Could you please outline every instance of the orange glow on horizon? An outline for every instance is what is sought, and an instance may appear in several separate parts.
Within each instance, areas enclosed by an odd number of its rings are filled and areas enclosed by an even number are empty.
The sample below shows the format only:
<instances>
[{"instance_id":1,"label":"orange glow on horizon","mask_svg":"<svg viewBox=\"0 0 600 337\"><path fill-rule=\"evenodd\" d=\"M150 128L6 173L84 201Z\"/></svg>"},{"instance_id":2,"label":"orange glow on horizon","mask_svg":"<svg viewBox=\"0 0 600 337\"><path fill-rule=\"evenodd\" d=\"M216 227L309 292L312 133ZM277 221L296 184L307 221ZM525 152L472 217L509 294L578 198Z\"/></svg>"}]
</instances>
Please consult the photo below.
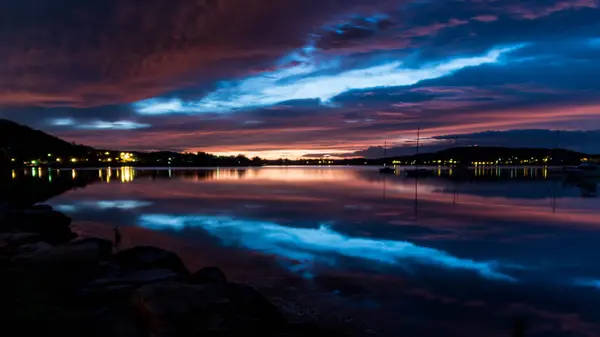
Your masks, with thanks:
<instances>
[{"instance_id":1,"label":"orange glow on horizon","mask_svg":"<svg viewBox=\"0 0 600 337\"><path fill-rule=\"evenodd\" d=\"M290 149L272 150L250 151L246 151L242 150L238 151L211 151L204 149L190 149L185 152L207 152L219 156L232 156L243 155L249 158L252 158L257 156L261 158L270 160L283 159L297 160L298 159L310 159L312 158L317 159L321 157L317 155L324 153L332 154L330 158L340 158L335 156L335 154L340 154L340 155L348 153L353 151L344 150L312 149ZM310 155L314 155L314 157L310 157Z\"/></svg>"}]
</instances>

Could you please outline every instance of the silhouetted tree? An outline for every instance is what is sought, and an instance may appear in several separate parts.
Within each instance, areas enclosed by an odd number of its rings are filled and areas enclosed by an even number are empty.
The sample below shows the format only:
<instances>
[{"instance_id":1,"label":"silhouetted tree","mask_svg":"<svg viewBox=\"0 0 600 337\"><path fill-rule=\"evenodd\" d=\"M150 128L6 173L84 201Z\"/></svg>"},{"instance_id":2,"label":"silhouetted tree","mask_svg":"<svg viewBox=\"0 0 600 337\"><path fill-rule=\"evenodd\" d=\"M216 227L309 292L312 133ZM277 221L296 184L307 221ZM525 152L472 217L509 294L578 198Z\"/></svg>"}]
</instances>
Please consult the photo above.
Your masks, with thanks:
<instances>
[{"instance_id":1,"label":"silhouetted tree","mask_svg":"<svg viewBox=\"0 0 600 337\"><path fill-rule=\"evenodd\" d=\"M257 156L252 158L252 165L255 166L261 166L262 164L262 159L259 157Z\"/></svg>"}]
</instances>

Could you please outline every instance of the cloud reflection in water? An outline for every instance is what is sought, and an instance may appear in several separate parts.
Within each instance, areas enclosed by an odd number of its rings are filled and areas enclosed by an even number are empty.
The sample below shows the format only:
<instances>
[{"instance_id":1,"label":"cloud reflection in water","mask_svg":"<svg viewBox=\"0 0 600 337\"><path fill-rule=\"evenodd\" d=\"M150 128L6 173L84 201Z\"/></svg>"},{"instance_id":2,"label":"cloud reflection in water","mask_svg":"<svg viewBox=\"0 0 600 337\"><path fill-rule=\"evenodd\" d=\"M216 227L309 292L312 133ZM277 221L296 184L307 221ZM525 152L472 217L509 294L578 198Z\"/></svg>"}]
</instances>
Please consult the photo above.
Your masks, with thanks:
<instances>
[{"instance_id":1,"label":"cloud reflection in water","mask_svg":"<svg viewBox=\"0 0 600 337\"><path fill-rule=\"evenodd\" d=\"M590 287L600 289L600 279L579 279L574 282L576 286L585 287Z\"/></svg>"},{"instance_id":2,"label":"cloud reflection in water","mask_svg":"<svg viewBox=\"0 0 600 337\"><path fill-rule=\"evenodd\" d=\"M459 269L473 271L485 278L506 281L516 281L514 278L499 271L499 264L493 261L481 262L455 257L445 252L431 248L421 247L406 241L384 240L348 236L323 226L317 229L288 227L268 222L236 219L225 216L211 216L199 215L193 216L181 215L149 214L138 217L138 224L145 228L156 230L172 229L181 230L187 227L198 227L202 228L228 245L238 245L249 249L271 254L301 263L305 269L318 260L333 263L335 255L394 265L414 263L452 269Z\"/></svg>"},{"instance_id":3,"label":"cloud reflection in water","mask_svg":"<svg viewBox=\"0 0 600 337\"><path fill-rule=\"evenodd\" d=\"M130 210L138 208L147 207L153 204L150 202L134 200L116 200L112 201L106 200L100 200L98 201L88 201L80 202L72 204L61 204L54 206L57 210L64 212L71 213L77 212L83 209L93 209L104 210L111 209Z\"/></svg>"}]
</instances>

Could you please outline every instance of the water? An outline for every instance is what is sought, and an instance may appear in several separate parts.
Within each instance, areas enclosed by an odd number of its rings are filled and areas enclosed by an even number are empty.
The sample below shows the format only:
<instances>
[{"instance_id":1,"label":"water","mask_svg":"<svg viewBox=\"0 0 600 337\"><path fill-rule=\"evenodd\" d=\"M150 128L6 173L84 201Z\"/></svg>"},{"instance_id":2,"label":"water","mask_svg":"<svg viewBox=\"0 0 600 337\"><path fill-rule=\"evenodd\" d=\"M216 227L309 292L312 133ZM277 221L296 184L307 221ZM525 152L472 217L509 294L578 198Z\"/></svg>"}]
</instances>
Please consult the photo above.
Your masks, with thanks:
<instances>
[{"instance_id":1,"label":"water","mask_svg":"<svg viewBox=\"0 0 600 337\"><path fill-rule=\"evenodd\" d=\"M75 230L80 234L111 238L113 227L118 226L122 234L121 248L137 245L155 245L177 252L192 270L209 265L219 265L231 279L255 285L292 317L339 321L371 329L375 334L394 336L512 336L516 320L524 321L528 336L600 336L600 200L597 196L597 182L570 183L554 178L545 168L479 169L458 180L456 172L440 171L436 177L417 180L379 174L376 168L348 168L272 167L259 169L145 170L122 169L82 171L36 172L35 180L86 179L88 186L67 191L48 202L73 217ZM25 178L19 171L14 179Z\"/></svg>"}]
</instances>

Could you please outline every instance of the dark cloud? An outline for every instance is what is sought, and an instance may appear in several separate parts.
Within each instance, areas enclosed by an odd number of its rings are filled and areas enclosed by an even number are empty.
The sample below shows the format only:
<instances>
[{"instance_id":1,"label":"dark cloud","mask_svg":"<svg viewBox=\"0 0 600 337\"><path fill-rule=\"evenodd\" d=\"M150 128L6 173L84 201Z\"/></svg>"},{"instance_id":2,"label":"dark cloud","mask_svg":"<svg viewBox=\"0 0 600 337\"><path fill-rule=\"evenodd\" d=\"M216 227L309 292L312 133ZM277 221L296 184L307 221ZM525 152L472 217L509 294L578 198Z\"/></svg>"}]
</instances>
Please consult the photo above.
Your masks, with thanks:
<instances>
[{"instance_id":1,"label":"dark cloud","mask_svg":"<svg viewBox=\"0 0 600 337\"><path fill-rule=\"evenodd\" d=\"M514 146L530 142L522 131L495 134L481 133L489 130L558 129L590 131L600 129L600 88L596 79L600 76L599 9L596 0L503 0L497 1L475 0L437 1L381 0L366 2L358 0L258 0L248 4L236 0L114 1L36 0L0 1L0 117L12 119L78 142L103 147L126 146L137 149L163 149L238 152L267 151L276 156L296 150L293 155L348 152L372 155L383 142L409 145L407 149L399 145L398 153L410 153L417 127L423 129L423 138L437 142L430 149L446 146L443 135L466 136L459 145L475 143ZM226 103L246 95L248 104L224 111L204 107L202 113L189 112L157 115L140 114L131 103L146 98L178 99L192 103L213 94ZM498 48L520 46L499 56L497 60L438 75L435 67L462 58L478 58ZM424 79L410 85L388 84L384 75L402 73ZM591 141L575 135L575 140L564 145L587 152L595 150ZM396 63L384 74L363 73L353 77L352 71ZM242 90L223 96L223 89L239 86ZM257 91L256 80L269 82ZM273 101L252 105L267 96ZM303 67L315 67L311 71L295 73ZM287 87L304 81L310 85ZM332 86L342 89L328 93ZM256 81L243 85L249 77ZM535 140L547 139L541 133Z\"/></svg>"},{"instance_id":2,"label":"dark cloud","mask_svg":"<svg viewBox=\"0 0 600 337\"><path fill-rule=\"evenodd\" d=\"M286 0L264 0L241 2L235 0L115 1L92 0L88 1L61 0L57 1L26 0L18 2L0 1L0 11L3 15L0 30L2 64L0 70L0 104L31 104L47 106L75 106L80 107L127 102L148 97L193 84L200 79L213 79L247 72L247 68L275 59L288 50L304 44L308 33L333 16L351 11L361 1L321 0L296 1ZM235 63L238 69L230 68ZM374 5L386 1L375 1Z\"/></svg>"}]
</instances>

